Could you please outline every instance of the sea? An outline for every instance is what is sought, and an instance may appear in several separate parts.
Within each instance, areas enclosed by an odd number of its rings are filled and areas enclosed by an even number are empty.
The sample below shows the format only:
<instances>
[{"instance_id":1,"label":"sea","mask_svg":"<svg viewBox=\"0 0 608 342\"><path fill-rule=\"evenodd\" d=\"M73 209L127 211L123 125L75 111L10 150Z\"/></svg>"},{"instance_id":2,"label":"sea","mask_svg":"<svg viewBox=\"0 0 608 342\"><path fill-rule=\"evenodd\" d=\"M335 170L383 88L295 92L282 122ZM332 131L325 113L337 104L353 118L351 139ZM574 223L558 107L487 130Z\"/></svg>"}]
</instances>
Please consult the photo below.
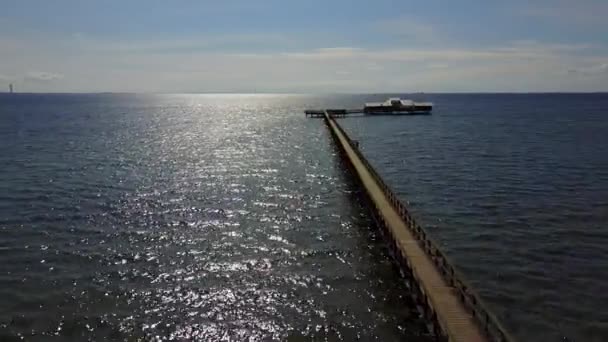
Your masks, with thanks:
<instances>
[{"instance_id":1,"label":"sea","mask_svg":"<svg viewBox=\"0 0 608 342\"><path fill-rule=\"evenodd\" d=\"M608 341L608 94L377 94L339 95L267 94L0 94L0 341L170 340L229 341L283 340L370 341L427 341L427 327L410 298L407 285L362 200L361 193L341 158L322 120L306 118L303 111L310 108L360 108L365 101L381 101L392 95L434 102L432 116L354 116L338 120L361 150L517 341Z\"/></svg>"}]
</instances>

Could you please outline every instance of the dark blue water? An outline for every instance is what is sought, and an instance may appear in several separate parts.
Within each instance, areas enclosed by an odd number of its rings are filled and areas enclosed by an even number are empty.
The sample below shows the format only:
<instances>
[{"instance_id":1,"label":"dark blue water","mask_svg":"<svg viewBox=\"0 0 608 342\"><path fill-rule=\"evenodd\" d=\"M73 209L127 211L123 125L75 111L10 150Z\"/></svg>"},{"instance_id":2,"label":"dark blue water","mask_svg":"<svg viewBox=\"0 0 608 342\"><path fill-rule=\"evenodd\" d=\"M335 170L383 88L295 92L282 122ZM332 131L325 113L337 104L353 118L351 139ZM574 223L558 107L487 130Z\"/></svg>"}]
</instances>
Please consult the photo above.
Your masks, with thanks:
<instances>
[{"instance_id":1,"label":"dark blue water","mask_svg":"<svg viewBox=\"0 0 608 342\"><path fill-rule=\"evenodd\" d=\"M303 108L333 106L356 107L366 100L382 100L389 95L309 96L281 95L28 95L0 96L0 338L46 339L57 335L62 340L146 338L186 338L203 340L288 338L388 340L407 339L424 331L408 305L407 292L359 201L321 120L304 119ZM437 105L433 116L348 118L341 121L390 184L409 202L416 216L441 244L511 330L524 340L606 340L608 295L603 290L608 280L608 233L602 225L608 217L608 99L607 95L504 95L425 95Z\"/></svg>"},{"instance_id":2,"label":"dark blue water","mask_svg":"<svg viewBox=\"0 0 608 342\"><path fill-rule=\"evenodd\" d=\"M364 153L412 210L423 225L434 236L500 317L506 321L514 334L530 341L560 340L563 336L578 341L608 341L608 245L608 98L608 94L560 94L506 95L428 95L424 98L435 103L433 116L351 118L340 121L354 139L358 139Z\"/></svg>"},{"instance_id":3,"label":"dark blue water","mask_svg":"<svg viewBox=\"0 0 608 342\"><path fill-rule=\"evenodd\" d=\"M57 95L21 95L1 98L0 122L0 341L23 336L30 340L45 340L54 335L61 340L131 340L138 339L249 340L287 338L393 340L424 333L422 323L411 319L407 291L358 202L320 121L305 120L293 107L291 96L215 96Z\"/></svg>"}]
</instances>

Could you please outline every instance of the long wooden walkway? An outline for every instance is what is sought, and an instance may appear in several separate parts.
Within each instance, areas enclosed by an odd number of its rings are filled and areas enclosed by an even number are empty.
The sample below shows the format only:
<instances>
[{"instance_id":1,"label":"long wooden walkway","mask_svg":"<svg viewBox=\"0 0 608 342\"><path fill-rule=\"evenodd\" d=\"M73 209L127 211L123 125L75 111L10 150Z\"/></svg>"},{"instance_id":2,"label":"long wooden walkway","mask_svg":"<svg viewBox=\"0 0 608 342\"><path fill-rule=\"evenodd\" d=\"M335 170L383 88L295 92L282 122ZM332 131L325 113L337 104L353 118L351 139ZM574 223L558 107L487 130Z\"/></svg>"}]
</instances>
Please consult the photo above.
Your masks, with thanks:
<instances>
[{"instance_id":1,"label":"long wooden walkway","mask_svg":"<svg viewBox=\"0 0 608 342\"><path fill-rule=\"evenodd\" d=\"M305 110L306 117L319 118L324 118L326 112L333 117L345 117L351 114L360 114L364 113L364 109L327 109L325 110Z\"/></svg>"},{"instance_id":2,"label":"long wooden walkway","mask_svg":"<svg viewBox=\"0 0 608 342\"><path fill-rule=\"evenodd\" d=\"M417 285L436 324L441 329L440 333L449 341L467 342L488 341L513 341L490 313L482 306L480 301L463 282L456 278L454 269L447 263L447 259L436 248L409 215L406 209L382 180L360 152L357 147L330 114L324 113L325 121L340 148L375 208L377 217L381 220L393 241L395 254L402 258ZM442 267L438 267L438 261Z\"/></svg>"}]
</instances>

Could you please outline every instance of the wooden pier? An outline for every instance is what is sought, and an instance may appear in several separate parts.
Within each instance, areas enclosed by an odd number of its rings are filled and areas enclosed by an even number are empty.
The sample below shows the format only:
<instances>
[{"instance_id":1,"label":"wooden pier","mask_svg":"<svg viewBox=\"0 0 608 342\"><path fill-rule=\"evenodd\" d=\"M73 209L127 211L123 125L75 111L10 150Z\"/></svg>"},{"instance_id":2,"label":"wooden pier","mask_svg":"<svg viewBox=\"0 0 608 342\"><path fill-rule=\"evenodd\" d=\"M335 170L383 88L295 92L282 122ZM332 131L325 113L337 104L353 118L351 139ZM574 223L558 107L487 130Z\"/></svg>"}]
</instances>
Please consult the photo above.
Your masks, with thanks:
<instances>
[{"instance_id":1,"label":"wooden pier","mask_svg":"<svg viewBox=\"0 0 608 342\"><path fill-rule=\"evenodd\" d=\"M351 114L363 114L363 109L334 109L316 110L312 110L305 110L306 117L317 118L324 118L326 113L332 117L341 118L345 117Z\"/></svg>"},{"instance_id":2,"label":"wooden pier","mask_svg":"<svg viewBox=\"0 0 608 342\"><path fill-rule=\"evenodd\" d=\"M430 115L430 112L389 112L389 111L382 113L378 112L374 113L368 113L363 109L328 109L322 110L314 109L305 110L305 116L313 118L324 118L326 113L332 117L337 118L342 118L346 117L350 115L368 115L372 116L391 115L402 115L406 116L411 115Z\"/></svg>"},{"instance_id":3,"label":"wooden pier","mask_svg":"<svg viewBox=\"0 0 608 342\"><path fill-rule=\"evenodd\" d=\"M306 117L319 118L324 118L325 116L325 111L323 110L305 110L305 113Z\"/></svg>"},{"instance_id":4,"label":"wooden pier","mask_svg":"<svg viewBox=\"0 0 608 342\"><path fill-rule=\"evenodd\" d=\"M342 156L351 168L353 175L362 187L371 207L373 215L389 240L392 254L399 262L411 285L415 299L423 309L423 314L433 326L434 332L441 340L464 342L493 341L511 342L513 340L496 318L491 314L474 291L465 282L445 256L412 217L407 209L361 153L357 145L347 134L334 119L336 114L326 111L322 116L341 152ZM321 115L317 112L310 115Z\"/></svg>"}]
</instances>

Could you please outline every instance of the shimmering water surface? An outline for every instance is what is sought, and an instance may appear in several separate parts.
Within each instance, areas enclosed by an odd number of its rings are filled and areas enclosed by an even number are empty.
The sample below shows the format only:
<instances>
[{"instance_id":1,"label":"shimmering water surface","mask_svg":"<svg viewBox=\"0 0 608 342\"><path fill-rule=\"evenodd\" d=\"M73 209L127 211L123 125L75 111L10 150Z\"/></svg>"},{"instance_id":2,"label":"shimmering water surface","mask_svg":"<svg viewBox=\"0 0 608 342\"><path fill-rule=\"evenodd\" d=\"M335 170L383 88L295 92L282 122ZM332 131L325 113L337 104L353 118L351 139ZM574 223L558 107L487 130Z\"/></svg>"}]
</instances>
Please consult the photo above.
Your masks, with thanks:
<instances>
[{"instance_id":1,"label":"shimmering water surface","mask_svg":"<svg viewBox=\"0 0 608 342\"><path fill-rule=\"evenodd\" d=\"M321 120L304 119L303 108L328 106L357 107L367 100L382 100L389 95L343 96L260 95L24 95L0 96L0 340L18 339L43 340L59 335L59 340L154 339L244 340L248 339L415 340L424 329L408 301L406 289L363 207ZM416 217L427 227L512 331L524 340L560 340L603 341L608 335L608 297L604 289L608 280L608 233L603 225L608 217L608 96L591 95L425 95L437 105L433 116L348 118L340 121L378 169L411 206Z\"/></svg>"},{"instance_id":2,"label":"shimmering water surface","mask_svg":"<svg viewBox=\"0 0 608 342\"><path fill-rule=\"evenodd\" d=\"M0 340L22 336L43 340L55 334L67 340L100 339L166 339L233 340L310 337L316 339L365 339L392 340L422 333L421 323L411 320L404 285L365 215L330 143L328 133L319 120L305 120L294 105L305 100L291 96L116 95L20 95L2 98L0 113L0 233Z\"/></svg>"}]
</instances>

